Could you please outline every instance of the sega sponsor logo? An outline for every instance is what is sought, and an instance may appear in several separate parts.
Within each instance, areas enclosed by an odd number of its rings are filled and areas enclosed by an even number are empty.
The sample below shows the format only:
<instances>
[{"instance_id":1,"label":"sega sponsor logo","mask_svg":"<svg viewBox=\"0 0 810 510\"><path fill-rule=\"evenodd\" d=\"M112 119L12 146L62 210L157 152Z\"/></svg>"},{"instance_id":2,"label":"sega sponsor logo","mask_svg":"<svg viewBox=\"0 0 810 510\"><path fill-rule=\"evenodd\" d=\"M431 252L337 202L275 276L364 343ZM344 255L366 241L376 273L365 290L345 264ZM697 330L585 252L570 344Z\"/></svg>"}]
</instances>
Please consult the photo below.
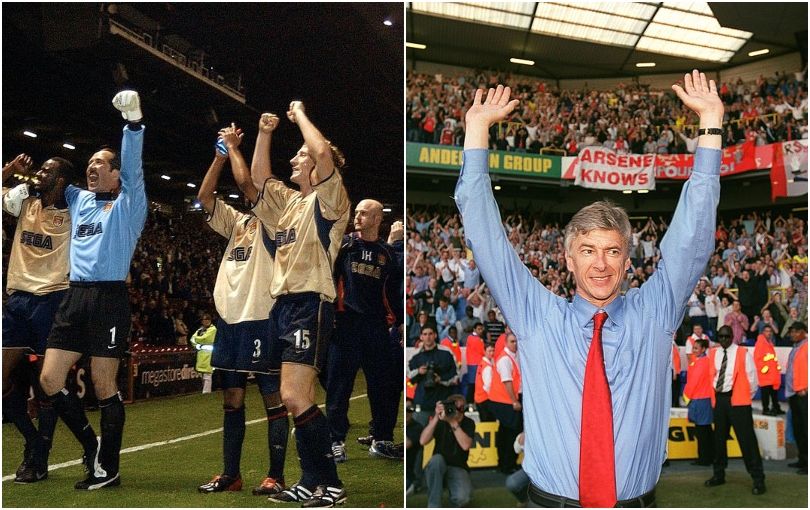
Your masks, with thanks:
<instances>
[{"instance_id":1,"label":"sega sponsor logo","mask_svg":"<svg viewBox=\"0 0 810 510\"><path fill-rule=\"evenodd\" d=\"M50 236L39 233L26 231L22 231L20 238L20 242L24 245L51 250L53 249L52 239Z\"/></svg>"},{"instance_id":2,"label":"sega sponsor logo","mask_svg":"<svg viewBox=\"0 0 810 510\"><path fill-rule=\"evenodd\" d=\"M243 262L249 260L252 253L252 246L247 248L243 247L238 247L234 248L230 251L226 261L232 261Z\"/></svg>"},{"instance_id":3,"label":"sega sponsor logo","mask_svg":"<svg viewBox=\"0 0 810 510\"><path fill-rule=\"evenodd\" d=\"M89 237L103 233L102 224L101 222L94 224L82 224L78 225L76 233L76 238Z\"/></svg>"},{"instance_id":4,"label":"sega sponsor logo","mask_svg":"<svg viewBox=\"0 0 810 510\"><path fill-rule=\"evenodd\" d=\"M290 244L296 241L296 233L294 228L289 228L291 229L277 232L275 236L275 240L277 247L280 247L287 244Z\"/></svg>"}]
</instances>

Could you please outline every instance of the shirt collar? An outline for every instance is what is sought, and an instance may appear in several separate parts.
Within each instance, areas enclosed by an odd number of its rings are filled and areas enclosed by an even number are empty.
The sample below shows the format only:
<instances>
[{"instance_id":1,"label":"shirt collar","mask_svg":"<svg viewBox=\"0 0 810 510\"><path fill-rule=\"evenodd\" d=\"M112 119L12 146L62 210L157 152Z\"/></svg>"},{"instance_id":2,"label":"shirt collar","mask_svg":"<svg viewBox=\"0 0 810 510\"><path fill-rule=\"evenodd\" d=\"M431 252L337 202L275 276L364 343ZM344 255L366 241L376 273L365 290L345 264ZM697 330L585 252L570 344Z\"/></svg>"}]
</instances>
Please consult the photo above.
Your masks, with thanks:
<instances>
[{"instance_id":1,"label":"shirt collar","mask_svg":"<svg viewBox=\"0 0 810 510\"><path fill-rule=\"evenodd\" d=\"M587 301L578 294L576 294L573 300L573 308L579 325L584 328L592 321L593 317L600 308L597 307ZM623 326L624 304L624 296L617 296L614 300L602 308L608 315L608 320L618 327Z\"/></svg>"},{"instance_id":2,"label":"shirt collar","mask_svg":"<svg viewBox=\"0 0 810 510\"><path fill-rule=\"evenodd\" d=\"M112 192L99 192L95 193L95 199L98 201L110 201L115 199L115 194Z\"/></svg>"}]
</instances>

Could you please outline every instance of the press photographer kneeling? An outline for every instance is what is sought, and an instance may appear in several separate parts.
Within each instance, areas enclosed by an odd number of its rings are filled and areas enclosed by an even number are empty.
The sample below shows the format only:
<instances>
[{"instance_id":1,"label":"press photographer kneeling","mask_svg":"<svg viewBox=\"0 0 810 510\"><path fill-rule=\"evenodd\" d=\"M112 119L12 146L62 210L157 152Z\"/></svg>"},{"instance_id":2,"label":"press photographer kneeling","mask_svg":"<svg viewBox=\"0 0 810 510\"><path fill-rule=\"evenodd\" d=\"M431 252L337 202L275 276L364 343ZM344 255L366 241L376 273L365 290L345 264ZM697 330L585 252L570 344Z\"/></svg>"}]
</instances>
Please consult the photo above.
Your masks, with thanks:
<instances>
[{"instance_id":1,"label":"press photographer kneeling","mask_svg":"<svg viewBox=\"0 0 810 510\"><path fill-rule=\"evenodd\" d=\"M463 395L450 395L446 400L436 402L435 412L421 434L420 442L423 446L435 439L433 454L424 471L426 484L428 489L428 507L442 507L442 493L446 483L448 489L451 505L458 507L464 506L471 500L472 488L467 462L475 431L475 422L463 414L466 404Z\"/></svg>"}]
</instances>

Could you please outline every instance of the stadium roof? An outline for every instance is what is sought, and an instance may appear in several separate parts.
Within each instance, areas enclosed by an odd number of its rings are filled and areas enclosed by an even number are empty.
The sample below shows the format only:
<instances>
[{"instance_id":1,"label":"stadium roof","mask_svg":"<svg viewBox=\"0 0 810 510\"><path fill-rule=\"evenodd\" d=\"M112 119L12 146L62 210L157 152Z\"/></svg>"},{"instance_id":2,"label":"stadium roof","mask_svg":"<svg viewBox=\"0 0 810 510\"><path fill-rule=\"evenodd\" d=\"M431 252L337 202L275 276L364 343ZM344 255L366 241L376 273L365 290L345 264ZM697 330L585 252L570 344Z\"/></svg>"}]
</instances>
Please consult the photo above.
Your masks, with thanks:
<instances>
[{"instance_id":1,"label":"stadium roof","mask_svg":"<svg viewBox=\"0 0 810 510\"><path fill-rule=\"evenodd\" d=\"M243 154L251 158L260 112L271 111L283 115L292 99L303 99L314 123L346 153L348 167L343 176L353 202L371 196L394 206L393 214L402 214L403 56L403 7L395 4L179 3L100 4L96 3L16 3L3 5L3 136L4 162L26 150L38 161L56 155L70 158L82 171L90 154L102 144L118 145L123 121L109 102L120 86L131 86L140 92L147 126L144 157L148 196L174 205L197 192L185 183L199 184L212 159L214 139L219 128L233 121L246 131ZM273 170L286 179L290 174L289 159L303 142L299 130L284 118L273 140ZM139 38L153 37L155 53L107 29L107 16ZM174 64L166 55L185 62L204 60L211 78L207 82ZM223 173L220 195L236 192L229 172ZM223 92L220 82L239 88L240 76L242 96ZM23 129L39 134L37 140L22 135ZM76 145L76 150L64 149L63 141Z\"/></svg>"},{"instance_id":2,"label":"stadium roof","mask_svg":"<svg viewBox=\"0 0 810 510\"><path fill-rule=\"evenodd\" d=\"M407 14L406 42L426 45L424 49L408 48L408 58L469 67L505 70L554 79L632 76L641 74L678 72L695 67L705 70L715 70L754 61L749 52L768 48L768 57L802 50L806 56L807 34L807 3L795 3L640 2L632 3L602 2L462 3L409 2ZM513 64L510 59L534 60L534 65ZM656 63L654 68L636 67L637 63Z\"/></svg>"}]
</instances>

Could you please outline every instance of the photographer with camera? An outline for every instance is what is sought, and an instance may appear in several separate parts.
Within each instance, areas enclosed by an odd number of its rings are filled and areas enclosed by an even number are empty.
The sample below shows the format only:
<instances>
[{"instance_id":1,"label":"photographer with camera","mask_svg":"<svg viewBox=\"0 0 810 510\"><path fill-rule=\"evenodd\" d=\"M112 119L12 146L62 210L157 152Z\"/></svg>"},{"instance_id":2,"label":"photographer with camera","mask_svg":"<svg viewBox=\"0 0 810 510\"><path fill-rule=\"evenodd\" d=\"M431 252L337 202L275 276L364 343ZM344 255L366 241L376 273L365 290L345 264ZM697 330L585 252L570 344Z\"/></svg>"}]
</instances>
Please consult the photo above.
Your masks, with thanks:
<instances>
[{"instance_id":1,"label":"photographer with camera","mask_svg":"<svg viewBox=\"0 0 810 510\"><path fill-rule=\"evenodd\" d=\"M437 334L434 326L427 324L422 327L420 334L421 349L410 359L408 378L417 386L414 398L414 404L419 407L414 418L423 425L425 425L437 402L442 401L458 391L457 387L459 380L455 359L450 351L443 347L438 346L436 342Z\"/></svg>"},{"instance_id":2,"label":"photographer with camera","mask_svg":"<svg viewBox=\"0 0 810 510\"><path fill-rule=\"evenodd\" d=\"M436 402L434 414L420 436L420 442L423 446L428 444L431 440L435 440L433 455L425 468L425 478L428 490L428 507L442 507L442 495L445 483L448 489L451 505L457 507L465 506L471 500L472 488L467 462L475 431L475 422L463 414L467 402L461 394L450 395L446 400Z\"/></svg>"}]
</instances>

